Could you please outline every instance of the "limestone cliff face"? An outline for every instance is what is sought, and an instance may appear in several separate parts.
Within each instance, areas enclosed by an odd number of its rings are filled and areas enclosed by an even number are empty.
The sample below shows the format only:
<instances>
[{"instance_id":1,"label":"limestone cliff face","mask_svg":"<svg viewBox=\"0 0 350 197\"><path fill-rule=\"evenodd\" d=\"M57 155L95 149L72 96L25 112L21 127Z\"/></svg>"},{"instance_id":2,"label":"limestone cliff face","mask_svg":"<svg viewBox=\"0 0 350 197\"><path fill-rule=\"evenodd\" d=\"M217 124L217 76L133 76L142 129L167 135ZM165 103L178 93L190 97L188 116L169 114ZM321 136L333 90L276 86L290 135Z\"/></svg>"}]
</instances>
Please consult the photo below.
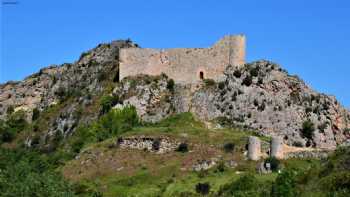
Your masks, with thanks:
<instances>
[{"instance_id":1,"label":"limestone cliff face","mask_svg":"<svg viewBox=\"0 0 350 197\"><path fill-rule=\"evenodd\" d=\"M123 105L131 105L135 106L138 114L143 121L150 122L157 122L171 114L175 113L175 107L172 101L174 94L174 90L173 81L163 74L163 75L156 76L140 75L126 78L117 85L113 91L114 96L119 97Z\"/></svg>"},{"instance_id":2,"label":"limestone cliff face","mask_svg":"<svg viewBox=\"0 0 350 197\"><path fill-rule=\"evenodd\" d=\"M228 66L225 72L226 78L224 82L209 88L203 88L195 91L192 97L191 110L199 117L204 120L211 120L218 117L224 117L236 125L240 125L255 129L262 134L268 136L282 136L287 143L291 145L315 146L319 148L333 148L349 137L348 129L350 126L350 114L333 96L329 96L315 92L296 76L291 76L277 65L267 61L258 61L237 68L237 67ZM310 121L313 125L314 131L311 139L306 138L303 134L303 124Z\"/></svg>"}]
</instances>

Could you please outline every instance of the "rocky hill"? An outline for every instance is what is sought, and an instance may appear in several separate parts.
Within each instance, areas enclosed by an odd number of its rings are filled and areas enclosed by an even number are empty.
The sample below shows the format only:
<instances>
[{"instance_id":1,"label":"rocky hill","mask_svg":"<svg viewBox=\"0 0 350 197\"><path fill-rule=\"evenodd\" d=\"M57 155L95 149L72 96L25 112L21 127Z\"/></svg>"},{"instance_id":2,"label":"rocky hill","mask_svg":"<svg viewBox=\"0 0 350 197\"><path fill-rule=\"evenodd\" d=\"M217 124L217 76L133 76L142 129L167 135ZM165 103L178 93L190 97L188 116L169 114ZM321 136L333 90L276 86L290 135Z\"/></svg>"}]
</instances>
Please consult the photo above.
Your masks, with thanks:
<instances>
[{"instance_id":1,"label":"rocky hill","mask_svg":"<svg viewBox=\"0 0 350 197\"><path fill-rule=\"evenodd\" d=\"M47 67L19 82L10 82L0 85L0 117L4 120L13 113L24 111L29 122L36 119L39 114L47 114L50 109L58 108L53 114L37 125L36 130L40 130L42 141L47 142L47 137L59 133L66 137L73 133L78 126L96 118L104 111L98 105L104 95L111 98L109 105L117 107L130 104L136 107L138 113L142 120L148 122L156 122L173 114L185 112L191 112L199 119L207 123L207 127L220 127L225 124L234 127L242 127L252 129L265 136L282 136L287 144L294 146L310 146L320 148L333 149L339 144L350 138L350 113L333 96L317 93L296 76L291 76L277 64L267 61L258 61L238 66L227 66L225 73L226 81L216 82L207 78L198 84L186 85L174 84L173 80L164 75L158 76L146 76L142 75L128 78L119 81L119 49L127 47L138 47L130 41L115 41L108 44L102 44L83 54L77 62ZM31 145L32 135L28 135L26 141L27 145Z\"/></svg>"},{"instance_id":2,"label":"rocky hill","mask_svg":"<svg viewBox=\"0 0 350 197\"><path fill-rule=\"evenodd\" d=\"M130 41L119 40L108 44L102 44L91 50L82 54L79 60L74 63L47 67L19 82L10 82L0 85L0 196L83 196L219 196L349 196L349 141L350 113L333 97L318 93L310 88L298 77L290 75L277 64L267 61L258 61L241 65L228 65L225 70L225 80L218 82L208 78L195 84L179 84L164 74L156 76L141 75L131 76L119 81L119 52L120 48L139 47ZM255 139L257 159L250 158L251 139ZM285 156L276 158L272 153L278 147Z\"/></svg>"}]
</instances>

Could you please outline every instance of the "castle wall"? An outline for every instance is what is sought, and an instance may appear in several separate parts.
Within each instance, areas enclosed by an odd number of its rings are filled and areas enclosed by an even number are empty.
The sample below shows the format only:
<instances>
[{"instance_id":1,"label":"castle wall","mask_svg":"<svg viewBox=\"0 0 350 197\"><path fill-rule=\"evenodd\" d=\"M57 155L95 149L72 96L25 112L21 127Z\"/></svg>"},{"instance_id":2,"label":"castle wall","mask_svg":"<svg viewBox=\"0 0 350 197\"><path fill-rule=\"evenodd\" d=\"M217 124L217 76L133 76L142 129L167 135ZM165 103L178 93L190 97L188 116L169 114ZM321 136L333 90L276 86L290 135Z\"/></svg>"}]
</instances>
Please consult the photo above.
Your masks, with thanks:
<instances>
[{"instance_id":1,"label":"castle wall","mask_svg":"<svg viewBox=\"0 0 350 197\"><path fill-rule=\"evenodd\" d=\"M143 48L129 48L120 50L120 79L139 74L157 75L164 73L174 80L178 83L197 83L200 79L200 72L202 72L205 78L213 79L217 81L222 79L225 67L230 63L233 65L245 64L245 38L242 34L237 36L227 36L220 40L213 46L209 48L179 48L162 50L158 49Z\"/></svg>"}]
</instances>

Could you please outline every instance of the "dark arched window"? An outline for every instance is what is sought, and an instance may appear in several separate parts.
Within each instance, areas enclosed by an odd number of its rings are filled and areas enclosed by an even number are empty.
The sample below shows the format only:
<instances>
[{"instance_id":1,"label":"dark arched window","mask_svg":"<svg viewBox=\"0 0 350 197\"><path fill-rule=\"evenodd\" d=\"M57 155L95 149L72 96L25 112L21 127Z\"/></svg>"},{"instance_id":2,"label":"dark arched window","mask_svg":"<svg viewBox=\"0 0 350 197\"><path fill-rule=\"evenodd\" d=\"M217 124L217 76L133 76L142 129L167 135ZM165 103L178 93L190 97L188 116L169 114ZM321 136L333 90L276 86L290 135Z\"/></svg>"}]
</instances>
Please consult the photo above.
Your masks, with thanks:
<instances>
[{"instance_id":1,"label":"dark arched window","mask_svg":"<svg viewBox=\"0 0 350 197\"><path fill-rule=\"evenodd\" d=\"M204 78L204 73L201 71L200 70L199 76L202 81Z\"/></svg>"}]
</instances>

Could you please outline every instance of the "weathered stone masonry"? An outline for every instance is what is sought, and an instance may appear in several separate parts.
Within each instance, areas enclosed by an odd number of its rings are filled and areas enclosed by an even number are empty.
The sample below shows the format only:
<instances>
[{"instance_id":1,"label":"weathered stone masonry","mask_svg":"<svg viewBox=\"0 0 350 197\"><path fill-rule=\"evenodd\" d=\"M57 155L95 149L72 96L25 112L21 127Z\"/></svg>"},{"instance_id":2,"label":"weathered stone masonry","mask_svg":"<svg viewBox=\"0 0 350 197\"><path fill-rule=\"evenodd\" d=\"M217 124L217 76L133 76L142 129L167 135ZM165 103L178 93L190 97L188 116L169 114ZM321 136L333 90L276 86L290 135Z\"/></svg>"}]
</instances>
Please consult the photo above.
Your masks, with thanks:
<instances>
[{"instance_id":1,"label":"weathered stone masonry","mask_svg":"<svg viewBox=\"0 0 350 197\"><path fill-rule=\"evenodd\" d=\"M195 83L204 78L214 79L214 80L218 81L224 77L223 73L227 65L241 65L245 63L245 35L238 35L236 36L226 36L220 40L210 48L180 48L160 50L161 49L139 48L129 48L120 50L120 79L130 76L141 74L158 75L164 73L177 82L182 84Z\"/></svg>"}]
</instances>

